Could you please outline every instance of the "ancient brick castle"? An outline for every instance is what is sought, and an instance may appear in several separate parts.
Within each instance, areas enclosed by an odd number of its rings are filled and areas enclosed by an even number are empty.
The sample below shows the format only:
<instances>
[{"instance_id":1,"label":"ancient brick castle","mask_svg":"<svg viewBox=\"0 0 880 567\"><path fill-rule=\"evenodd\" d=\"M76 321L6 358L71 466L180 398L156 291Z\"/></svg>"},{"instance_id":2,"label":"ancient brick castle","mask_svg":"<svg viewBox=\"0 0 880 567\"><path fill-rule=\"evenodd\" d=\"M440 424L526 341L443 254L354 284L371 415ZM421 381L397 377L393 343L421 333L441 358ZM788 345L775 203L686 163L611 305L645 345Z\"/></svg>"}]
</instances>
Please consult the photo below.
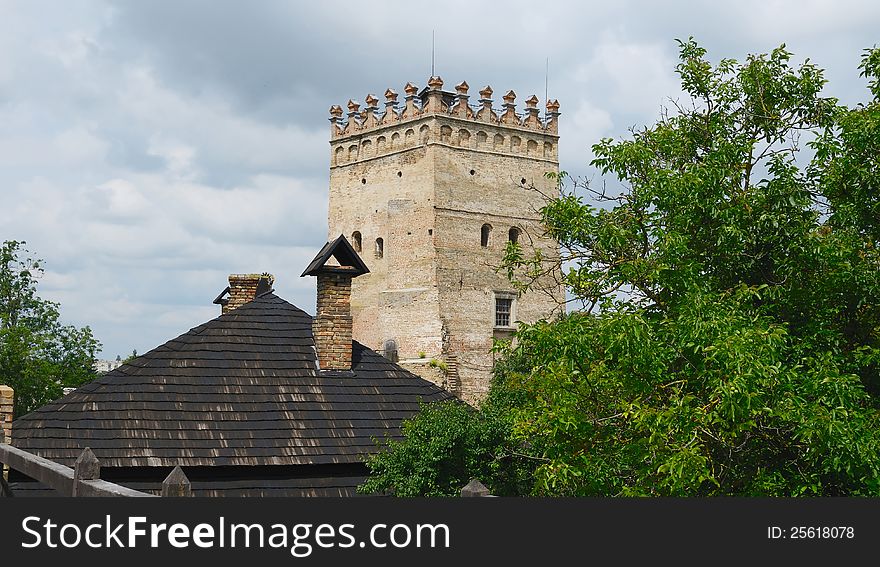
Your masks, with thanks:
<instances>
[{"instance_id":1,"label":"ancient brick castle","mask_svg":"<svg viewBox=\"0 0 880 567\"><path fill-rule=\"evenodd\" d=\"M543 196L556 193L555 181L545 178L545 172L558 172L558 101L547 100L545 116L541 117L536 96L526 99L524 113L517 113L513 90L503 96L503 109L494 109L490 86L480 91L479 105L470 106L467 82L455 86L455 93L443 90L443 81L435 75L423 90L408 82L402 104L396 92L388 88L382 110L376 96L367 95L365 108L349 100L346 120L341 106L331 106L329 222L330 239L343 233L371 270L351 282L352 338L376 350L415 373L440 384L470 403L481 399L488 389L493 363L493 338L509 338L519 321L534 322L560 311L564 294L556 273L546 276L542 292L518 293L504 274L496 271L508 241L517 241L527 254L539 249L546 258L558 257L558 244L544 234L537 211L543 204Z\"/></svg>"}]
</instances>

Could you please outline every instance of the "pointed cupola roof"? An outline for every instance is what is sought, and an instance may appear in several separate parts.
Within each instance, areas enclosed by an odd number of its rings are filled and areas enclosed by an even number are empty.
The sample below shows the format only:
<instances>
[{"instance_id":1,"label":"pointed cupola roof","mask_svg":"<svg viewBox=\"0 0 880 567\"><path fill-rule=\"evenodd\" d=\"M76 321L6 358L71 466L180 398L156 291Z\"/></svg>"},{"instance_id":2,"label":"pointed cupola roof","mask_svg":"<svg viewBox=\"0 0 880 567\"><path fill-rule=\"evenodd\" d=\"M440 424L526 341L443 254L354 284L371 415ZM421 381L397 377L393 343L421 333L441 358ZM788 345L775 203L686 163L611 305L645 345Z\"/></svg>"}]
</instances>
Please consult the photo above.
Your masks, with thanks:
<instances>
[{"instance_id":1,"label":"pointed cupola roof","mask_svg":"<svg viewBox=\"0 0 880 567\"><path fill-rule=\"evenodd\" d=\"M333 272L339 272L349 274L353 277L368 273L369 269L342 233L335 240L326 243L300 276L316 276L320 273ZM339 265L328 264L330 258L334 258Z\"/></svg>"}]
</instances>

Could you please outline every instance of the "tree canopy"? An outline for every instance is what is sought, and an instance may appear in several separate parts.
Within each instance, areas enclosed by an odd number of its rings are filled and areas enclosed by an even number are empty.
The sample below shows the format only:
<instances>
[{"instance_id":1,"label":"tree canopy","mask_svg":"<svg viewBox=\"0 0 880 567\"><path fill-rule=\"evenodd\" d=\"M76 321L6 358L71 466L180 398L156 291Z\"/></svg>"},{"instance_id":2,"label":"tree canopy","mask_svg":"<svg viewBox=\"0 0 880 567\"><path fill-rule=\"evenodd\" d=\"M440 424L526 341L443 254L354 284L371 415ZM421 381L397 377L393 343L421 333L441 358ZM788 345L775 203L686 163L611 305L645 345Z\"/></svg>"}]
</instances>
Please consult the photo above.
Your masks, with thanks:
<instances>
[{"instance_id":1,"label":"tree canopy","mask_svg":"<svg viewBox=\"0 0 880 567\"><path fill-rule=\"evenodd\" d=\"M415 466L424 478L454 460L460 468L457 487L476 475L496 493L552 495L880 495L880 163L880 49L866 49L860 68L873 97L851 109L823 95L823 71L808 61L795 66L784 46L741 62L725 59L713 65L703 48L690 39L680 43L679 75L687 101L678 101L652 126L638 129L622 140L603 139L593 147L593 164L606 178L601 187L560 174L560 194L541 209L546 230L561 244L565 285L583 308L555 321L521 324L514 343L505 345L486 406L469 417L484 426L500 413L508 427L475 461L500 463L494 470L471 468L456 454L406 452L408 440L371 460L371 488L395 491ZM523 290L535 285L528 274L546 271L545 258L528 258L518 245L509 245L504 264ZM436 413L427 413L424 426L440 427Z\"/></svg>"},{"instance_id":2,"label":"tree canopy","mask_svg":"<svg viewBox=\"0 0 880 567\"><path fill-rule=\"evenodd\" d=\"M40 298L37 292L37 283L44 270L42 261L33 257L24 247L25 242L11 240L3 242L0 248L0 381L15 390L15 417L21 416L61 396L65 387L77 387L93 379L95 355L100 346L88 327L79 328L61 324L58 303Z\"/></svg>"}]
</instances>

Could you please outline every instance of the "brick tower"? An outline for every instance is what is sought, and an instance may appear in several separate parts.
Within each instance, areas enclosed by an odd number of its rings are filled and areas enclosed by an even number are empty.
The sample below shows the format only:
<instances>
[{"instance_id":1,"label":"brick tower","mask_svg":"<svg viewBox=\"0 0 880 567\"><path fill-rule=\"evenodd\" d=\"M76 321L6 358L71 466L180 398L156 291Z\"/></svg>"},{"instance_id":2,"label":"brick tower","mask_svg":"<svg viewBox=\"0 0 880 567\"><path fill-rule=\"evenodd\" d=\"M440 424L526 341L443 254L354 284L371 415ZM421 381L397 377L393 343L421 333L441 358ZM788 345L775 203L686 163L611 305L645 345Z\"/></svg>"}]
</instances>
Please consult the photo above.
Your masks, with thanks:
<instances>
[{"instance_id":1,"label":"brick tower","mask_svg":"<svg viewBox=\"0 0 880 567\"><path fill-rule=\"evenodd\" d=\"M483 88L478 106L469 106L467 82L455 86L455 93L443 91L443 81L435 75L421 92L411 82L404 87L405 101L398 105L398 94L388 88L383 111L376 96L367 95L365 108L349 100L347 121L340 106L331 106L329 229L331 239L343 233L371 271L352 282L351 299L354 338L420 375L439 383L469 402L479 401L488 389L493 363L492 338L509 338L518 321L532 322L558 313L564 295L555 273L543 284L551 293L533 292L518 294L504 275L496 272L508 240L517 239L527 254L538 248L545 257L558 257L558 244L544 235L537 210L544 203L541 194L553 194L556 182L545 178L546 171L558 172L558 101L547 101L545 117L540 117L537 96L527 99L524 115L516 113L514 91L506 93L502 110L493 109L492 88Z\"/></svg>"}]
</instances>

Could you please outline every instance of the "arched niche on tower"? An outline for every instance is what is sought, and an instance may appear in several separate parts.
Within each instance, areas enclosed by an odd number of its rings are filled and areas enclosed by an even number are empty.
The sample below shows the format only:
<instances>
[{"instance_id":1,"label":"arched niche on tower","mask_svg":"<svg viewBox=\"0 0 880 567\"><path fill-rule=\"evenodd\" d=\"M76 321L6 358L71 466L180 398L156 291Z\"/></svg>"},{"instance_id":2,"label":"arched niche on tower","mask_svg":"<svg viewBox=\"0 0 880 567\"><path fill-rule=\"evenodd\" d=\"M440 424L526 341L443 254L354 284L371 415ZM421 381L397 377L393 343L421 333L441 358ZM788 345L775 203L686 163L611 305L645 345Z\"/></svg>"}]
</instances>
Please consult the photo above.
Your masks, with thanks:
<instances>
[{"instance_id":1,"label":"arched niche on tower","mask_svg":"<svg viewBox=\"0 0 880 567\"><path fill-rule=\"evenodd\" d=\"M538 144L535 140L529 139L527 142L527 155L532 156L538 156Z\"/></svg>"},{"instance_id":2,"label":"arched niche on tower","mask_svg":"<svg viewBox=\"0 0 880 567\"><path fill-rule=\"evenodd\" d=\"M478 131L476 137L476 145L477 149L487 149L488 141L488 134L484 131Z\"/></svg>"},{"instance_id":3,"label":"arched niche on tower","mask_svg":"<svg viewBox=\"0 0 880 567\"><path fill-rule=\"evenodd\" d=\"M444 143L451 143L452 132L452 128L446 125L442 125L440 129L440 141Z\"/></svg>"},{"instance_id":4,"label":"arched niche on tower","mask_svg":"<svg viewBox=\"0 0 880 567\"><path fill-rule=\"evenodd\" d=\"M515 135L510 137L510 148L512 153L519 153L521 148L521 138Z\"/></svg>"}]
</instances>

